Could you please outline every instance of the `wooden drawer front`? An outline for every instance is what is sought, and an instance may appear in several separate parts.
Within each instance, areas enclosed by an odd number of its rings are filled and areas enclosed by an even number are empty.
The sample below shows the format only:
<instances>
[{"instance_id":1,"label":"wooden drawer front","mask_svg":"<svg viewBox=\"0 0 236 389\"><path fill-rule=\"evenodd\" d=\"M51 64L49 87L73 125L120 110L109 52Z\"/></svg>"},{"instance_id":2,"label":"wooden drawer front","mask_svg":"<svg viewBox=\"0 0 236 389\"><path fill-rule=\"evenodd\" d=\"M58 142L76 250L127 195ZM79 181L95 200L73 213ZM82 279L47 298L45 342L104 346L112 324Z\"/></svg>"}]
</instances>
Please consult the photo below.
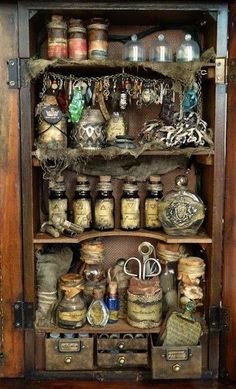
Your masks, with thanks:
<instances>
[{"instance_id":1,"label":"wooden drawer front","mask_svg":"<svg viewBox=\"0 0 236 389\"><path fill-rule=\"evenodd\" d=\"M202 373L202 349L201 345L197 346L184 347L180 346L170 346L152 347L151 355L152 373L152 377L155 379L173 379L196 378L200 378Z\"/></svg>"},{"instance_id":2,"label":"wooden drawer front","mask_svg":"<svg viewBox=\"0 0 236 389\"><path fill-rule=\"evenodd\" d=\"M97 364L99 367L110 368L124 367L147 366L148 364L148 338L142 339L97 339Z\"/></svg>"},{"instance_id":3,"label":"wooden drawer front","mask_svg":"<svg viewBox=\"0 0 236 389\"><path fill-rule=\"evenodd\" d=\"M49 339L51 338L45 340L46 364L46 370L86 370L93 369L94 363L93 364L94 354L93 350L94 346L94 342L93 338L73 339Z\"/></svg>"},{"instance_id":4,"label":"wooden drawer front","mask_svg":"<svg viewBox=\"0 0 236 389\"><path fill-rule=\"evenodd\" d=\"M122 351L142 350L147 350L148 348L148 339L146 338L142 338L140 339L98 339L97 342L97 350L106 351L117 351L124 352Z\"/></svg>"},{"instance_id":5,"label":"wooden drawer front","mask_svg":"<svg viewBox=\"0 0 236 389\"><path fill-rule=\"evenodd\" d=\"M148 353L135 353L131 352L123 353L103 353L101 352L97 354L97 363L98 367L109 368L115 368L120 367L125 368L127 367L146 366L148 365Z\"/></svg>"}]
</instances>

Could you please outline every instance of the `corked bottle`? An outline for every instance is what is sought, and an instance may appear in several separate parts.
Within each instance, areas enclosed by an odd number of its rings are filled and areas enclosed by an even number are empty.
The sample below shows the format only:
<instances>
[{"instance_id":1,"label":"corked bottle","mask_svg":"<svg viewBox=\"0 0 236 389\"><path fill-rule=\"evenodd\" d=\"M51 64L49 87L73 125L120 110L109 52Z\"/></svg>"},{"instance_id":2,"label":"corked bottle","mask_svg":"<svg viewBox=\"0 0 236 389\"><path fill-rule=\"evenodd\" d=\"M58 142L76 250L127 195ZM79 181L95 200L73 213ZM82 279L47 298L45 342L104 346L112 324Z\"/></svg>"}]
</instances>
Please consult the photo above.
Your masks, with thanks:
<instances>
[{"instance_id":1,"label":"corked bottle","mask_svg":"<svg viewBox=\"0 0 236 389\"><path fill-rule=\"evenodd\" d=\"M87 28L88 30L88 58L91 59L106 59L108 55L108 21L101 18L93 18Z\"/></svg>"},{"instance_id":2,"label":"corked bottle","mask_svg":"<svg viewBox=\"0 0 236 389\"><path fill-rule=\"evenodd\" d=\"M81 19L73 19L73 18L69 20L68 37L68 50L69 58L76 60L83 60L87 59L87 39L86 30Z\"/></svg>"},{"instance_id":3,"label":"corked bottle","mask_svg":"<svg viewBox=\"0 0 236 389\"><path fill-rule=\"evenodd\" d=\"M89 307L87 314L87 319L89 323L91 326L98 327L102 327L106 325L108 321L109 316L109 312L107 307L103 299L104 293L102 289L98 287L94 288L94 297L92 302Z\"/></svg>"},{"instance_id":4,"label":"corked bottle","mask_svg":"<svg viewBox=\"0 0 236 389\"><path fill-rule=\"evenodd\" d=\"M53 217L53 216L57 216L61 217L62 220L68 220L67 214L68 210L68 199L66 195L66 190L63 177L61 175L56 182L51 182L49 185L50 189L49 202L49 220L51 221Z\"/></svg>"},{"instance_id":5,"label":"corked bottle","mask_svg":"<svg viewBox=\"0 0 236 389\"><path fill-rule=\"evenodd\" d=\"M67 27L66 23L63 19L63 16L59 15L52 15L51 22L49 22L48 27L48 58L51 59L63 58L67 58L68 55L67 50Z\"/></svg>"},{"instance_id":6,"label":"corked bottle","mask_svg":"<svg viewBox=\"0 0 236 389\"><path fill-rule=\"evenodd\" d=\"M136 230L140 228L140 198L138 192L138 188L136 180L132 177L128 177L127 180L123 186L123 194L121 200L121 228L125 230Z\"/></svg>"},{"instance_id":7,"label":"corked bottle","mask_svg":"<svg viewBox=\"0 0 236 389\"><path fill-rule=\"evenodd\" d=\"M85 303L82 297L82 291L84 287L84 281L82 277L77 274L70 273L65 275L60 278L60 289L64 294L63 298L59 303L56 310L57 324L59 327L73 329L82 327L86 321L86 308Z\"/></svg>"},{"instance_id":8,"label":"corked bottle","mask_svg":"<svg viewBox=\"0 0 236 389\"><path fill-rule=\"evenodd\" d=\"M115 323L118 321L119 315L119 300L117 290L118 286L116 281L110 281L109 284L109 290L108 295L106 301L107 306L109 311L109 316L108 323Z\"/></svg>"},{"instance_id":9,"label":"corked bottle","mask_svg":"<svg viewBox=\"0 0 236 389\"><path fill-rule=\"evenodd\" d=\"M100 181L97 185L97 195L95 201L95 229L103 231L108 231L114 229L114 214L115 202L114 198L112 194L112 190L111 177L109 176L100 176Z\"/></svg>"},{"instance_id":10,"label":"corked bottle","mask_svg":"<svg viewBox=\"0 0 236 389\"><path fill-rule=\"evenodd\" d=\"M79 225L79 226L83 227L84 230L90 230L92 226L92 202L90 192L90 186L86 176L78 176L77 179L77 183L74 197L73 202L73 207L74 223Z\"/></svg>"},{"instance_id":11,"label":"corked bottle","mask_svg":"<svg viewBox=\"0 0 236 389\"><path fill-rule=\"evenodd\" d=\"M163 194L162 190L163 190L162 184L161 184L159 176L150 176L149 182L147 186L148 193L147 194L145 201L145 227L146 229L155 230L159 229L161 226L158 216L159 209L158 208L161 197L162 198Z\"/></svg>"}]
</instances>

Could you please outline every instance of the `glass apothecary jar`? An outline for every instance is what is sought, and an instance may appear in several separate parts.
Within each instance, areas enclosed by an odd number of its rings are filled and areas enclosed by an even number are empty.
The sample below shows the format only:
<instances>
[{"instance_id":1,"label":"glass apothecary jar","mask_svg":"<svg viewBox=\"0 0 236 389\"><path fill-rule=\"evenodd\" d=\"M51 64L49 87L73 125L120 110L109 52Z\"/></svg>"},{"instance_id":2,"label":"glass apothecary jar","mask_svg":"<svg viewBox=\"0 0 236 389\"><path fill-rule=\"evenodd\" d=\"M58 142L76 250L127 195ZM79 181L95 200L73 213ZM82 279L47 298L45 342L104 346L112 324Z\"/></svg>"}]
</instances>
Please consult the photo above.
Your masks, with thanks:
<instances>
[{"instance_id":1,"label":"glass apothecary jar","mask_svg":"<svg viewBox=\"0 0 236 389\"><path fill-rule=\"evenodd\" d=\"M146 57L145 54L145 50L144 46L142 42L138 40L138 38L136 34L134 34L131 36L131 40L130 40L124 45L123 50L123 59L129 61L145 61Z\"/></svg>"},{"instance_id":2,"label":"glass apothecary jar","mask_svg":"<svg viewBox=\"0 0 236 389\"><path fill-rule=\"evenodd\" d=\"M153 62L172 62L173 60L173 58L172 47L166 42L165 37L163 34L159 34L157 39L153 44L151 47L150 51L149 60Z\"/></svg>"},{"instance_id":3,"label":"glass apothecary jar","mask_svg":"<svg viewBox=\"0 0 236 389\"><path fill-rule=\"evenodd\" d=\"M200 59L200 48L197 42L193 40L190 34L186 34L184 40L181 44L178 50L177 49L176 59L178 62L182 62L199 61Z\"/></svg>"}]
</instances>

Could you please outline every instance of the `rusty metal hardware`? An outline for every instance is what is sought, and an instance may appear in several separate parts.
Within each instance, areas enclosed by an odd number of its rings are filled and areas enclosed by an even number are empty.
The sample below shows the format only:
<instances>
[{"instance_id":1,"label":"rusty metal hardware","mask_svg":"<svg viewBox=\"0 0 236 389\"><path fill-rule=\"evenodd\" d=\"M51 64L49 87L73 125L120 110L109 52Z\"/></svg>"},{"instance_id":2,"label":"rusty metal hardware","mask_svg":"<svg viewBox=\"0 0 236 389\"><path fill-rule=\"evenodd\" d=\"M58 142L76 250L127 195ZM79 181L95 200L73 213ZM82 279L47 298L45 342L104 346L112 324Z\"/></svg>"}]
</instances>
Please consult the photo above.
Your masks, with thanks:
<instances>
[{"instance_id":1,"label":"rusty metal hardware","mask_svg":"<svg viewBox=\"0 0 236 389\"><path fill-rule=\"evenodd\" d=\"M210 329L214 331L219 331L223 332L228 330L229 328L229 322L230 318L229 317L229 310L226 308L220 305L218 306L213 306L210 308L209 323Z\"/></svg>"},{"instance_id":2,"label":"rusty metal hardware","mask_svg":"<svg viewBox=\"0 0 236 389\"><path fill-rule=\"evenodd\" d=\"M226 80L226 61L225 57L221 57L223 58L216 58L215 63L215 83L218 84L225 84Z\"/></svg>"},{"instance_id":3,"label":"rusty metal hardware","mask_svg":"<svg viewBox=\"0 0 236 389\"><path fill-rule=\"evenodd\" d=\"M33 328L33 316L34 308L33 303L24 302L22 301L17 301L14 305L14 324L15 328L23 329L28 328L28 329Z\"/></svg>"}]
</instances>

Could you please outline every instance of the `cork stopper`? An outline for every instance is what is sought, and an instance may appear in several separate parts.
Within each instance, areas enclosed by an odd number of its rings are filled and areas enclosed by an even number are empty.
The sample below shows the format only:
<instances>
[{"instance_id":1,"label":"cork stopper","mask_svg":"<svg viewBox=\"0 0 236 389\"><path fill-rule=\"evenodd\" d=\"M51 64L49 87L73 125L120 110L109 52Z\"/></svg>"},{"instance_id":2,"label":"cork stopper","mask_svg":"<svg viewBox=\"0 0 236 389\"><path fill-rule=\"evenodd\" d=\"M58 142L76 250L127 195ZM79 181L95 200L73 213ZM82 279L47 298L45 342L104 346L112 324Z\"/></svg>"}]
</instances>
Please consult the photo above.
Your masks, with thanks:
<instances>
[{"instance_id":1,"label":"cork stopper","mask_svg":"<svg viewBox=\"0 0 236 389\"><path fill-rule=\"evenodd\" d=\"M160 182L161 179L159 175L153 176L155 175L151 176L150 175L149 181L150 179L150 183L156 183Z\"/></svg>"},{"instance_id":2,"label":"cork stopper","mask_svg":"<svg viewBox=\"0 0 236 389\"><path fill-rule=\"evenodd\" d=\"M51 20L48 25L48 28L59 28L66 29L67 27L67 25L63 18L63 15L52 15Z\"/></svg>"},{"instance_id":3,"label":"cork stopper","mask_svg":"<svg viewBox=\"0 0 236 389\"><path fill-rule=\"evenodd\" d=\"M84 282L83 277L80 275L76 273L70 273L63 275L60 279L62 283L68 286L74 286L85 283Z\"/></svg>"},{"instance_id":4,"label":"cork stopper","mask_svg":"<svg viewBox=\"0 0 236 389\"><path fill-rule=\"evenodd\" d=\"M88 180L86 176L84 175L78 175L76 181L77 179L77 183L84 183L88 182Z\"/></svg>"},{"instance_id":5,"label":"cork stopper","mask_svg":"<svg viewBox=\"0 0 236 389\"><path fill-rule=\"evenodd\" d=\"M110 295L115 295L117 294L117 290L118 286L116 281L112 281L109 283L109 287Z\"/></svg>"},{"instance_id":6,"label":"cork stopper","mask_svg":"<svg viewBox=\"0 0 236 389\"><path fill-rule=\"evenodd\" d=\"M93 289L93 294L95 299L99 299L103 298L104 292L102 288L96 287Z\"/></svg>"},{"instance_id":7,"label":"cork stopper","mask_svg":"<svg viewBox=\"0 0 236 389\"><path fill-rule=\"evenodd\" d=\"M107 183L111 181L111 176L100 176L100 182L103 183Z\"/></svg>"}]
</instances>

